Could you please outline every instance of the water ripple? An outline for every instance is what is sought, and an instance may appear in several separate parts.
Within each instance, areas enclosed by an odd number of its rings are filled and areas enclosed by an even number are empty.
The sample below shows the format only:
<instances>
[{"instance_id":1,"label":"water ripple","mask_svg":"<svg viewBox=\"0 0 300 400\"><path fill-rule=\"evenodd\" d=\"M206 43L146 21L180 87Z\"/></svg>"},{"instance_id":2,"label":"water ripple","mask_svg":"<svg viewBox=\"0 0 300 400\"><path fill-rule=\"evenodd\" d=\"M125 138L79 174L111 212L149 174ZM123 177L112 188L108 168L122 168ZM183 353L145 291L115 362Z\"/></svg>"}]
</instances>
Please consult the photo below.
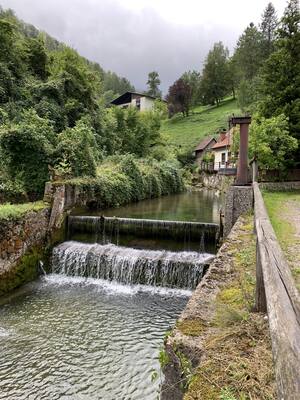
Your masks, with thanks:
<instances>
[{"instance_id":1,"label":"water ripple","mask_svg":"<svg viewBox=\"0 0 300 400\"><path fill-rule=\"evenodd\" d=\"M157 288L137 285L131 287L99 280L50 275L35 283L0 307L0 346L1 367L0 372L0 399L33 399L92 400L96 399L113 400L117 399L140 400L156 400L160 381L151 382L151 371L159 368L158 355L165 331L169 329L186 303L190 292L182 290Z\"/></svg>"}]
</instances>

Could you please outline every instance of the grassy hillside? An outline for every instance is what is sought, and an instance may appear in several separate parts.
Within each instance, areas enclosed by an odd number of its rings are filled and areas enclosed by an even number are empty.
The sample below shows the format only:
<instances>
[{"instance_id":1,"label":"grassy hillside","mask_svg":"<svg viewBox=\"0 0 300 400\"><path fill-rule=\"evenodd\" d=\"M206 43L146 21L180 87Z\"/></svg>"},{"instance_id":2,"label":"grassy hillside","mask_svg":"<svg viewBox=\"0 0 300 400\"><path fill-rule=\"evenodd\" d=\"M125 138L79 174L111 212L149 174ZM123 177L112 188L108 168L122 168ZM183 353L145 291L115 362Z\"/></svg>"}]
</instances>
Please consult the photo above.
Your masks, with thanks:
<instances>
[{"instance_id":1,"label":"grassy hillside","mask_svg":"<svg viewBox=\"0 0 300 400\"><path fill-rule=\"evenodd\" d=\"M167 139L170 144L179 147L184 147L192 149L200 140L206 136L216 134L220 129L228 127L228 117L234 114L240 113L236 100L228 99L223 101L219 107L215 106L199 106L193 109L189 117L184 117L181 115L176 115L172 118L163 122L161 130L162 136Z\"/></svg>"}]
</instances>

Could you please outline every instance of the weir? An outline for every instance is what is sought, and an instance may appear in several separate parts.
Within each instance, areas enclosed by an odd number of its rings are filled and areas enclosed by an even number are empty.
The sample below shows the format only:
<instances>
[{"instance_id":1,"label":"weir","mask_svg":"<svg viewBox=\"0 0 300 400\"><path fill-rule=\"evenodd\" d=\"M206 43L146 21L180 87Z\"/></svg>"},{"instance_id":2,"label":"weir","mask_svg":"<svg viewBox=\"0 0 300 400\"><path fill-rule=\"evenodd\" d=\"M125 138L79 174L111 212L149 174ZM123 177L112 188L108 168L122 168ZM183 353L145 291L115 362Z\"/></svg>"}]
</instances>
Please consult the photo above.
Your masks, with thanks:
<instances>
[{"instance_id":1,"label":"weir","mask_svg":"<svg viewBox=\"0 0 300 400\"><path fill-rule=\"evenodd\" d=\"M103 245L97 244L88 244L72 241L67 241L53 249L52 264L52 272L72 276L89 277L108 280L130 285L134 284L138 284L176 288L194 289L201 280L205 268L214 257L208 253L200 254L196 252L177 252L146 250L140 250L117 246L110 244Z\"/></svg>"},{"instance_id":2,"label":"weir","mask_svg":"<svg viewBox=\"0 0 300 400\"><path fill-rule=\"evenodd\" d=\"M145 219L123 218L96 216L68 216L68 237L75 233L90 233L100 235L105 243L105 238L110 238L115 235L124 234L131 234L146 238L157 237L188 242L189 241L197 241L202 240L204 245L212 244L216 244L219 238L220 230L218 224L197 222L176 221Z\"/></svg>"}]
</instances>

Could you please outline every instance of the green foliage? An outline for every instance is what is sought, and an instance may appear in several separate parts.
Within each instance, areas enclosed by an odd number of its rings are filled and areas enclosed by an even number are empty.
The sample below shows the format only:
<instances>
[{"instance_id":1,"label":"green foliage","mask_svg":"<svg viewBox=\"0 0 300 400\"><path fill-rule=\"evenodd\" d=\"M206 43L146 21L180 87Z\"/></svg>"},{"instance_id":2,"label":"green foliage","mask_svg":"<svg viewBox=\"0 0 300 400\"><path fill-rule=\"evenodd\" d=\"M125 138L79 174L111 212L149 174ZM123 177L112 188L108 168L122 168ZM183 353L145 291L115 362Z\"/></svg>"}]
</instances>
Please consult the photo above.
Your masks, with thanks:
<instances>
[{"instance_id":1,"label":"green foliage","mask_svg":"<svg viewBox=\"0 0 300 400\"><path fill-rule=\"evenodd\" d=\"M8 123L1 127L0 132L0 144L2 149L2 153L6 160L8 171L13 180L20 180L24 183L24 187L28 194L32 194L33 198L38 194L42 194L44 189L44 184L48 177L48 165L54 152L55 138L53 129L49 121L39 117L34 110L23 111L20 117L20 121L16 122Z\"/></svg>"},{"instance_id":2,"label":"green foliage","mask_svg":"<svg viewBox=\"0 0 300 400\"><path fill-rule=\"evenodd\" d=\"M115 107L113 110L113 116L116 121L116 126L115 128L116 134L119 139L119 143L118 150L123 153L131 153L141 157L149 154L150 149L159 139L160 122L161 118L159 112L155 111L140 112L136 109L132 107L125 109Z\"/></svg>"},{"instance_id":3,"label":"green foliage","mask_svg":"<svg viewBox=\"0 0 300 400\"><path fill-rule=\"evenodd\" d=\"M209 51L204 65L201 82L201 94L203 98L203 104L215 104L219 105L221 100L228 94L231 88L230 87L228 78L230 73L229 68L228 62L229 52L227 48L225 48L222 42L217 42L219 43L215 43L213 49Z\"/></svg>"},{"instance_id":4,"label":"green foliage","mask_svg":"<svg viewBox=\"0 0 300 400\"><path fill-rule=\"evenodd\" d=\"M159 357L158 357L160 364L160 365L162 369L168 365L170 361L169 355L168 354L165 349L161 349L159 353Z\"/></svg>"},{"instance_id":5,"label":"green foliage","mask_svg":"<svg viewBox=\"0 0 300 400\"><path fill-rule=\"evenodd\" d=\"M259 87L260 81L259 76L255 77L251 80L247 80L243 79L240 83L238 89L238 104L242 111L245 112L250 112L254 110L257 102L258 102L260 98L258 89Z\"/></svg>"},{"instance_id":6,"label":"green foliage","mask_svg":"<svg viewBox=\"0 0 300 400\"><path fill-rule=\"evenodd\" d=\"M148 74L148 78L147 82L148 88L149 88L147 92L150 96L157 97L161 97L161 91L159 90L159 86L161 83L158 72L157 71L153 71Z\"/></svg>"},{"instance_id":7,"label":"green foliage","mask_svg":"<svg viewBox=\"0 0 300 400\"><path fill-rule=\"evenodd\" d=\"M221 400L237 400L234 394L230 388L225 388L221 390L220 399Z\"/></svg>"},{"instance_id":8,"label":"green foliage","mask_svg":"<svg viewBox=\"0 0 300 400\"><path fill-rule=\"evenodd\" d=\"M300 14L298 0L290 0L280 23L278 33L278 39L276 43L276 51L269 57L264 66L262 72L262 80L260 89L263 99L260 103L259 111L264 117L269 118L274 115L285 114L288 118L290 132L297 140L300 145L300 48ZM298 151L294 157L296 164L300 159L300 146L298 146Z\"/></svg>"},{"instance_id":9,"label":"green foliage","mask_svg":"<svg viewBox=\"0 0 300 400\"><path fill-rule=\"evenodd\" d=\"M14 220L18 219L28 212L33 211L37 212L47 207L47 204L41 201L36 202L27 203L19 204L13 204L7 203L0 205L0 219L3 220Z\"/></svg>"},{"instance_id":10,"label":"green foliage","mask_svg":"<svg viewBox=\"0 0 300 400\"><path fill-rule=\"evenodd\" d=\"M91 125L84 119L79 120L74 128L68 128L58 135L58 145L56 149L57 164L64 162L70 167L70 172L74 177L81 176L96 176L96 162L98 157L97 148L94 130Z\"/></svg>"},{"instance_id":11,"label":"green foliage","mask_svg":"<svg viewBox=\"0 0 300 400\"><path fill-rule=\"evenodd\" d=\"M185 82L187 82L191 89L191 106L193 107L201 103L201 74L194 70L193 71L189 71L184 73L181 77Z\"/></svg>"},{"instance_id":12,"label":"green foliage","mask_svg":"<svg viewBox=\"0 0 300 400\"><path fill-rule=\"evenodd\" d=\"M237 65L238 69L238 80L246 79L247 80L252 80L258 73L259 69L262 65L264 58L264 54L262 45L262 41L263 37L262 34L252 22L245 30L238 40L236 49L233 57Z\"/></svg>"},{"instance_id":13,"label":"green foliage","mask_svg":"<svg viewBox=\"0 0 300 400\"><path fill-rule=\"evenodd\" d=\"M94 178L82 177L64 181L78 187L80 187L87 192L92 191L97 199L96 206L100 208L115 207L134 201L162 196L161 195L177 193L183 190L183 183L180 171L177 164L169 162L163 162L159 163L153 160L138 160L133 158L131 154L122 156L115 156L109 158L97 168L97 176Z\"/></svg>"},{"instance_id":14,"label":"green foliage","mask_svg":"<svg viewBox=\"0 0 300 400\"><path fill-rule=\"evenodd\" d=\"M276 29L278 25L278 22L276 12L274 7L272 3L269 3L264 11L260 28L262 34L264 50L265 56L268 57L274 50L274 44L276 37Z\"/></svg>"},{"instance_id":15,"label":"green foliage","mask_svg":"<svg viewBox=\"0 0 300 400\"><path fill-rule=\"evenodd\" d=\"M288 166L289 162L298 146L296 139L289 134L288 125L288 121L284 115L279 115L279 116L267 119L256 116L252 122L250 129L250 140L249 147L251 156L257 158L260 166L266 169L277 169L281 170Z\"/></svg>"}]
</instances>

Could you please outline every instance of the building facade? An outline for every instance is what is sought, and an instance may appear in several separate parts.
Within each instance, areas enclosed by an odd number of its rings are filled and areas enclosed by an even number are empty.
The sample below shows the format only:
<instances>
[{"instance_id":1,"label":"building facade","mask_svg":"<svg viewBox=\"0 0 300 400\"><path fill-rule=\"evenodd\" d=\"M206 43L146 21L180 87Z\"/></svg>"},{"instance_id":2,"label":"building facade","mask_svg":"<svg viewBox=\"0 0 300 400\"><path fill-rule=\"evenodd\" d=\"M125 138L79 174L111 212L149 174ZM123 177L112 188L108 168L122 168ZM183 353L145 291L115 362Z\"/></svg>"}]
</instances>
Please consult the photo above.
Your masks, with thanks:
<instances>
[{"instance_id":1,"label":"building facade","mask_svg":"<svg viewBox=\"0 0 300 400\"><path fill-rule=\"evenodd\" d=\"M156 98L145 94L134 92L127 92L112 101L111 104L122 108L134 107L140 111L150 111L154 109L154 105Z\"/></svg>"}]
</instances>

